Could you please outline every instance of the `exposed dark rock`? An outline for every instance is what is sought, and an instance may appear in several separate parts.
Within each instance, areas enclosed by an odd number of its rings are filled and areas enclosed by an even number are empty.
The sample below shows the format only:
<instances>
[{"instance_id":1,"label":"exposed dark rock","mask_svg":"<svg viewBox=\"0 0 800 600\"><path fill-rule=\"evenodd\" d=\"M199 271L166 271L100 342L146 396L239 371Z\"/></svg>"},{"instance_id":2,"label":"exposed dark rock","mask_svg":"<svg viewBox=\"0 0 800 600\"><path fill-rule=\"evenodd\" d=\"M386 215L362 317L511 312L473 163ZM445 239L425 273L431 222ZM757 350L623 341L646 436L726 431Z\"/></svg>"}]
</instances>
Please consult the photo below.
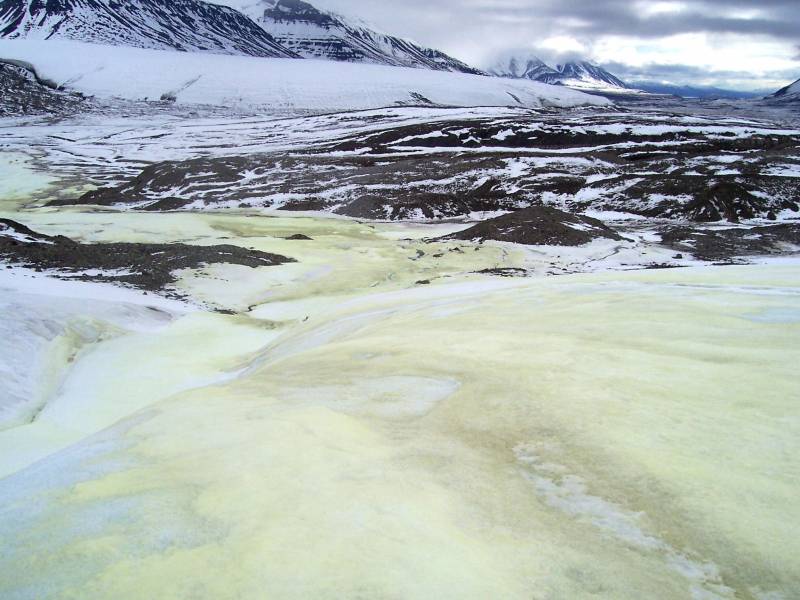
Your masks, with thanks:
<instances>
[{"instance_id":1,"label":"exposed dark rock","mask_svg":"<svg viewBox=\"0 0 800 600\"><path fill-rule=\"evenodd\" d=\"M677 227L669 228L661 232L662 242L667 246L684 254L690 254L699 259L710 261L724 261L738 257L783 254L800 250L800 223L787 223L747 228L715 229L694 229L690 227Z\"/></svg>"},{"instance_id":2,"label":"exposed dark rock","mask_svg":"<svg viewBox=\"0 0 800 600\"><path fill-rule=\"evenodd\" d=\"M598 238L617 240L623 239L619 234L598 220L578 215L574 215L551 207L543 206L534 206L484 221L462 231L446 236L442 239L478 240L482 241L491 240L529 245L580 246Z\"/></svg>"},{"instance_id":3,"label":"exposed dark rock","mask_svg":"<svg viewBox=\"0 0 800 600\"><path fill-rule=\"evenodd\" d=\"M97 190L72 201L156 210L181 210L190 205L200 207L270 207L279 196L281 211L330 211L360 219L393 220L433 220L467 216L479 212L511 211L547 203L578 214L590 209L632 213L647 217L705 222L768 217L788 208L796 210L800 191L800 177L791 176L791 165L796 165L800 134L745 123L731 126L730 136L709 118L710 132L681 118L658 117L664 128L634 115L621 119L619 114L593 114L571 117L562 113L513 116L509 118L425 122L359 132L304 149L303 154L280 152L242 157L205 158L149 165L136 177L116 187ZM788 166L783 174L771 168L776 165Z\"/></svg>"},{"instance_id":4,"label":"exposed dark rock","mask_svg":"<svg viewBox=\"0 0 800 600\"><path fill-rule=\"evenodd\" d=\"M287 257L231 245L198 246L178 243L171 244L120 243L81 244L63 236L49 236L38 233L15 221L0 219L0 260L32 268L38 271L53 270L65 273L75 273L77 278L81 280L123 283L142 289L153 291L162 290L176 280L174 273L180 269L197 268L207 264L224 263L256 267L277 265L295 261ZM81 274L88 270L100 270L101 274Z\"/></svg>"},{"instance_id":5,"label":"exposed dark rock","mask_svg":"<svg viewBox=\"0 0 800 600\"><path fill-rule=\"evenodd\" d=\"M22 67L6 63L0 60L0 117L36 115L72 113L87 101L78 95L58 91L45 85L38 80L33 72Z\"/></svg>"},{"instance_id":6,"label":"exposed dark rock","mask_svg":"<svg viewBox=\"0 0 800 600\"><path fill-rule=\"evenodd\" d=\"M322 211L331 206L331 202L322 198L316 197L309 197L298 200L295 200L283 206L282 210L295 212L316 211Z\"/></svg>"},{"instance_id":7,"label":"exposed dark rock","mask_svg":"<svg viewBox=\"0 0 800 600\"><path fill-rule=\"evenodd\" d=\"M295 234L286 238L286 240L297 241L313 241L313 238L310 237L304 234Z\"/></svg>"},{"instance_id":8,"label":"exposed dark rock","mask_svg":"<svg viewBox=\"0 0 800 600\"><path fill-rule=\"evenodd\" d=\"M481 274L492 275L504 277L523 277L527 275L527 270L520 268L487 268L475 272Z\"/></svg>"},{"instance_id":9,"label":"exposed dark rock","mask_svg":"<svg viewBox=\"0 0 800 600\"><path fill-rule=\"evenodd\" d=\"M192 199L185 198L169 197L143 207L141 210L153 212L171 211L180 209L192 203Z\"/></svg>"},{"instance_id":10,"label":"exposed dark rock","mask_svg":"<svg viewBox=\"0 0 800 600\"><path fill-rule=\"evenodd\" d=\"M154 49L248 55L262 57L297 57L294 53L282 46L252 20L234 9L209 2L190 0L170 1L156 0L37 0L4 0L0 6L0 38L68 39L99 44L129 46Z\"/></svg>"},{"instance_id":11,"label":"exposed dark rock","mask_svg":"<svg viewBox=\"0 0 800 600\"><path fill-rule=\"evenodd\" d=\"M87 192L77 202L81 204L90 204L107 206L119 203L130 203L153 202L144 210L172 210L192 201L187 198L206 200L210 201L214 199L214 191L221 187L232 186L240 181L242 170L249 164L245 157L226 157L217 159L200 158L179 162L162 162L147 166L139 175L118 187L102 188ZM166 208L155 208L160 205Z\"/></svg>"},{"instance_id":12,"label":"exposed dark rock","mask_svg":"<svg viewBox=\"0 0 800 600\"><path fill-rule=\"evenodd\" d=\"M358 218L395 220L418 219L438 219L459 216L475 212L506 210L518 207L519 198L506 192L497 180L489 180L474 189L449 193L433 192L412 188L404 191L399 197L373 194L366 194L349 201L336 209L335 213Z\"/></svg>"},{"instance_id":13,"label":"exposed dark rock","mask_svg":"<svg viewBox=\"0 0 800 600\"><path fill-rule=\"evenodd\" d=\"M779 199L793 193L800 184L800 180L789 178L766 178L759 175L714 177L714 176L671 174L648 176L616 195L613 200L617 204L630 207L631 211L649 217L683 218L698 222L714 222L724 220L736 223L743 219L766 217L787 202ZM658 202L646 202L640 209L635 202L639 199L661 197ZM753 193L760 190L762 196L769 194L774 197L768 200Z\"/></svg>"},{"instance_id":14,"label":"exposed dark rock","mask_svg":"<svg viewBox=\"0 0 800 600\"><path fill-rule=\"evenodd\" d=\"M714 183L705 190L696 195L694 199L686 207L686 214L691 220L699 222L711 222L725 219L731 222L738 222L742 219L752 218L763 211L765 202L754 196L742 185L736 182L728 181Z\"/></svg>"}]
</instances>

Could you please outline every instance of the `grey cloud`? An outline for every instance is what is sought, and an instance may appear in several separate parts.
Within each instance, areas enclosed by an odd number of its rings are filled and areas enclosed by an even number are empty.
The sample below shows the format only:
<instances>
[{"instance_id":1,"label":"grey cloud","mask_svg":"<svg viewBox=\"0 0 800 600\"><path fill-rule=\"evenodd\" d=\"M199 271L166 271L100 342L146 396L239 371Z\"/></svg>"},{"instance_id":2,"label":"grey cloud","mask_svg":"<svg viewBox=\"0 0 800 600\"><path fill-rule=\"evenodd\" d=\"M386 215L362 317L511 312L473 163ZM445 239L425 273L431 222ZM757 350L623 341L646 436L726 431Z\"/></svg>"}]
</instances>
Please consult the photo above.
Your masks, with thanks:
<instances>
[{"instance_id":1,"label":"grey cloud","mask_svg":"<svg viewBox=\"0 0 800 600\"><path fill-rule=\"evenodd\" d=\"M678 64L652 64L639 67L635 67L617 62L613 62L602 65L623 79L630 82L641 81L663 81L675 85L708 85L713 81L715 85L739 81L748 81L752 79L752 73L745 71L736 71L726 70L710 71L696 67ZM776 71L769 74L771 79L790 82L797 79L797 71ZM763 88L765 92L771 88Z\"/></svg>"},{"instance_id":2,"label":"grey cloud","mask_svg":"<svg viewBox=\"0 0 800 600\"><path fill-rule=\"evenodd\" d=\"M662 37L675 34L703 32L762 35L793 40L800 38L800 4L795 0L734 1L722 0L697 0L686 2L687 10L676 13L661 13L648 16L636 6L656 5L655 1L638 4L625 0L606 0L590 2L583 0L521 0L513 4L504 2L499 3L482 1L473 4L482 19L523 19L533 13L552 30L557 30L566 33L576 33L591 37L610 34L631 35L641 38ZM757 10L761 13L756 18L740 18L735 15L734 10Z\"/></svg>"},{"instance_id":3,"label":"grey cloud","mask_svg":"<svg viewBox=\"0 0 800 600\"><path fill-rule=\"evenodd\" d=\"M654 14L647 9L663 4L663 0L405 0L309 0L316 4L336 8L347 14L354 14L375 22L382 28L400 35L410 36L427 45L438 47L474 63L490 64L497 52L525 45L528 53L544 38L560 35L571 36L590 48L598 40L611 34L640 39L642 43L674 35L691 33L730 34L742 44L749 40L772 40L784 46L797 46L797 60L800 64L800 0L680 0L686 9L680 12ZM563 54L544 53L543 59L555 62L572 58ZM683 75L700 79L704 74L687 72ZM650 78L658 77L657 68L653 66ZM671 72L676 78L682 74L674 67ZM775 78L773 73L761 73L761 77Z\"/></svg>"},{"instance_id":4,"label":"grey cloud","mask_svg":"<svg viewBox=\"0 0 800 600\"><path fill-rule=\"evenodd\" d=\"M410 19L415 19L420 27L425 27L425 21L434 17L446 16L448 21L433 23L439 27L468 26L486 20L507 23L536 23L543 29L560 29L583 32L587 34L623 34L641 37L661 37L665 35L702 31L721 33L741 33L760 34L789 39L800 39L800 3L796 0L684 0L687 10L677 13L664 13L648 16L642 7L659 5L660 0L642 0L636 3L629 0L482 0L406 0L402 3L358 0L322 0L323 3L349 9L349 12L365 12L375 15L386 15L388 22L404 13ZM741 18L736 11L759 11L757 18Z\"/></svg>"}]
</instances>

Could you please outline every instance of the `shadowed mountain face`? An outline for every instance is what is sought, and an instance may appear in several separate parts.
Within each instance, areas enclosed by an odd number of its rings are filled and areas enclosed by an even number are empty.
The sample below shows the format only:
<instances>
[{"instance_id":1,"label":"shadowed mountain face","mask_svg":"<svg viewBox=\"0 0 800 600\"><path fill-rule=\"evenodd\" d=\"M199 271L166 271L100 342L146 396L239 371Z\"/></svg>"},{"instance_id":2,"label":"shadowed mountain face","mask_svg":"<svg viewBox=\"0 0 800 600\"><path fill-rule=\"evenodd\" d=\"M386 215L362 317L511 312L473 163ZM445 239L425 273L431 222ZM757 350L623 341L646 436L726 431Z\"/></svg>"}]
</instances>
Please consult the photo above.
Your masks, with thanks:
<instances>
[{"instance_id":1,"label":"shadowed mountain face","mask_svg":"<svg viewBox=\"0 0 800 600\"><path fill-rule=\"evenodd\" d=\"M783 88L774 94L774 97L782 97L792 95L800 95L800 79L792 84Z\"/></svg>"},{"instance_id":2,"label":"shadowed mountain face","mask_svg":"<svg viewBox=\"0 0 800 600\"><path fill-rule=\"evenodd\" d=\"M256 21L281 44L303 57L353 62L361 62L478 74L482 72L437 50L423 47L404 39L378 32L363 24L352 22L341 16L320 10L302 0L265 0L249 4L240 0L235 0L227 3L241 10Z\"/></svg>"},{"instance_id":3,"label":"shadowed mountain face","mask_svg":"<svg viewBox=\"0 0 800 600\"><path fill-rule=\"evenodd\" d=\"M787 107L793 109L800 107L800 80L795 82L762 99L762 103L775 107Z\"/></svg>"},{"instance_id":4,"label":"shadowed mountain face","mask_svg":"<svg viewBox=\"0 0 800 600\"><path fill-rule=\"evenodd\" d=\"M163 50L200 51L222 54L233 54L263 57L295 57L295 54L283 47L253 21L231 8L194 0L30 0L4 0L0 5L0 38L67 39L88 42Z\"/></svg>"}]
</instances>

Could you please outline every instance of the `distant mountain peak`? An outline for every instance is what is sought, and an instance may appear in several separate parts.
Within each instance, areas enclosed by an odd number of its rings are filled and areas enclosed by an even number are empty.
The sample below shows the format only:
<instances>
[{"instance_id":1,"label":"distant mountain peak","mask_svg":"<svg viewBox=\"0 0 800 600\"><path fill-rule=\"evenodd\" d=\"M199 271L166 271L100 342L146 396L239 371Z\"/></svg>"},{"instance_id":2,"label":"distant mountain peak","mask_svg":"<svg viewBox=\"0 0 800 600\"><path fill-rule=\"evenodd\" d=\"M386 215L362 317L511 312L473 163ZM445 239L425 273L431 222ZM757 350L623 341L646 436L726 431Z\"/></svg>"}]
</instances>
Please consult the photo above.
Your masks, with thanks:
<instances>
[{"instance_id":1,"label":"distant mountain peak","mask_svg":"<svg viewBox=\"0 0 800 600\"><path fill-rule=\"evenodd\" d=\"M379 64L478 74L482 72L440 51L422 46L411 41L384 33L363 21L320 9L303 0L219 0L248 15L280 43L305 58Z\"/></svg>"},{"instance_id":2,"label":"distant mountain peak","mask_svg":"<svg viewBox=\"0 0 800 600\"><path fill-rule=\"evenodd\" d=\"M572 61L559 66L558 70L561 77L562 84L573 87L579 87L582 83L591 86L595 86L599 83L615 88L628 89L628 85L620 79L604 69L587 61Z\"/></svg>"},{"instance_id":3,"label":"distant mountain peak","mask_svg":"<svg viewBox=\"0 0 800 600\"><path fill-rule=\"evenodd\" d=\"M534 55L512 56L502 61L490 70L491 74L498 76L512 78L523 78L546 83L586 89L609 89L620 90L629 89L626 83L603 68L586 61L572 61L552 67Z\"/></svg>"},{"instance_id":4,"label":"distant mountain peak","mask_svg":"<svg viewBox=\"0 0 800 600\"><path fill-rule=\"evenodd\" d=\"M510 78L539 80L539 77L546 73L558 73L539 58L530 54L529 56L512 56L506 59L501 60L493 67L488 71L493 75Z\"/></svg>"}]
</instances>

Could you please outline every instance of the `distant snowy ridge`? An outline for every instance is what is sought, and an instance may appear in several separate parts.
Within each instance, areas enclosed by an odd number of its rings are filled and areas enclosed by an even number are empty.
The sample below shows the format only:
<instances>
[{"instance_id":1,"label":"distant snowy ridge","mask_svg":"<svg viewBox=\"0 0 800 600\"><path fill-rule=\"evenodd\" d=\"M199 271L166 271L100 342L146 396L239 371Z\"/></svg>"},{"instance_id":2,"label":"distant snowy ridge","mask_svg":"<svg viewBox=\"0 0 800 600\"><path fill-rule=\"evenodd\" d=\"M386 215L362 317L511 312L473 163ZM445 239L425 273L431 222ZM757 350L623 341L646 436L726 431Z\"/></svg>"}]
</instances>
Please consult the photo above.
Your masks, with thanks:
<instances>
[{"instance_id":1,"label":"distant snowy ridge","mask_svg":"<svg viewBox=\"0 0 800 600\"><path fill-rule=\"evenodd\" d=\"M772 97L779 98L796 95L796 96L800 96L800 79L792 84L783 88L775 93Z\"/></svg>"},{"instance_id":2,"label":"distant snowy ridge","mask_svg":"<svg viewBox=\"0 0 800 600\"><path fill-rule=\"evenodd\" d=\"M429 70L312 60L264 59L253 57L152 50L118 46L105 46L62 40L0 39L0 58L19 60L33 65L41 75L71 90L102 98L169 100L181 103L264 109L279 111L309 111L330 112L400 105L480 106L563 107L610 104L608 100L561 87L523 80L514 80Z\"/></svg>"},{"instance_id":3,"label":"distant snowy ridge","mask_svg":"<svg viewBox=\"0 0 800 600\"><path fill-rule=\"evenodd\" d=\"M759 97L761 95L756 92L750 92L705 86L680 85L676 85L654 81L636 81L629 84L638 89L652 94L669 95L685 98L708 99L746 99Z\"/></svg>"},{"instance_id":4,"label":"distant snowy ridge","mask_svg":"<svg viewBox=\"0 0 800 600\"><path fill-rule=\"evenodd\" d=\"M512 57L507 60L502 61L489 70L492 75L511 78L527 79L538 81L542 77L553 75L557 75L558 71L549 66L537 57L520 58L516 57Z\"/></svg>"},{"instance_id":5,"label":"distant snowy ridge","mask_svg":"<svg viewBox=\"0 0 800 600\"><path fill-rule=\"evenodd\" d=\"M279 44L263 29L246 16L228 7L196 0L64 0L1 0L0 5L0 38L19 39L60 39L162 50L174 50L269 57L292 57L297 56Z\"/></svg>"},{"instance_id":6,"label":"distant snowy ridge","mask_svg":"<svg viewBox=\"0 0 800 600\"><path fill-rule=\"evenodd\" d=\"M523 79L528 79L545 83L595 91L633 91L626 83L603 68L586 61L568 62L553 68L537 57L533 56L522 57L512 56L498 62L495 66L489 69L489 73L499 77Z\"/></svg>"},{"instance_id":7,"label":"distant snowy ridge","mask_svg":"<svg viewBox=\"0 0 800 600\"><path fill-rule=\"evenodd\" d=\"M282 45L303 57L350 62L359 62L478 74L483 72L437 50L423 47L413 42L378 31L373 27L356 19L351 19L335 13L321 10L302 0L217 0L222 4L239 10L258 23Z\"/></svg>"}]
</instances>

